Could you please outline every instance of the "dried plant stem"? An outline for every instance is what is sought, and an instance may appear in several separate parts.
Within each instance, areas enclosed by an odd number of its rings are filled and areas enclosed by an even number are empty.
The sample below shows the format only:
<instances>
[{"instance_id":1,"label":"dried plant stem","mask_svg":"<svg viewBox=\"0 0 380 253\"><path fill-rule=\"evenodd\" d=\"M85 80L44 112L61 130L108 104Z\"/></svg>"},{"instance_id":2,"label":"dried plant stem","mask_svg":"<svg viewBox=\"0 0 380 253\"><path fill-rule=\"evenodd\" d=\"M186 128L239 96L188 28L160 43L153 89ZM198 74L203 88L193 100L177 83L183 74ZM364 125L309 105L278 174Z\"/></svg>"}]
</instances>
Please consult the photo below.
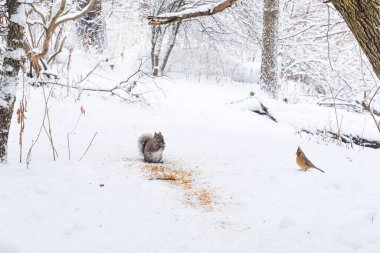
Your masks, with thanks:
<instances>
[{"instance_id":1,"label":"dried plant stem","mask_svg":"<svg viewBox=\"0 0 380 253\"><path fill-rule=\"evenodd\" d=\"M29 167L31 160L31 155L33 148L36 144L38 141L41 134L43 128L45 128L45 122L47 115L47 105L49 100L51 96L53 87L52 87L49 92L49 93L47 97L45 95L45 110L41 126L40 127L39 131L37 135L36 140L32 140L32 143L29 149L26 159L27 168L29 168ZM53 147L54 149L54 146Z\"/></svg>"},{"instance_id":2,"label":"dried plant stem","mask_svg":"<svg viewBox=\"0 0 380 253\"><path fill-rule=\"evenodd\" d=\"M18 116L17 120L20 125L19 136L19 141L20 151L19 158L20 164L22 161L22 157L23 139L23 134L25 126L25 119L26 103L27 105L25 94L25 72L23 75L23 82L22 97L20 101L20 106L18 110L17 111L17 116Z\"/></svg>"},{"instance_id":3,"label":"dried plant stem","mask_svg":"<svg viewBox=\"0 0 380 253\"><path fill-rule=\"evenodd\" d=\"M73 134L77 127L83 114L82 112L81 112L76 123L74 127L71 131L67 133L67 140L68 150L69 160L71 159L71 155L70 142L70 135Z\"/></svg>"},{"instance_id":4,"label":"dried plant stem","mask_svg":"<svg viewBox=\"0 0 380 253\"><path fill-rule=\"evenodd\" d=\"M97 133L96 131L90 142L86 150L79 160L80 162L84 156L85 156L92 144L95 137L96 137Z\"/></svg>"},{"instance_id":5,"label":"dried plant stem","mask_svg":"<svg viewBox=\"0 0 380 253\"><path fill-rule=\"evenodd\" d=\"M52 149L53 157L54 162L58 156L57 150L55 148L53 140L51 126L49 112L48 105L48 101L46 97L45 88L43 85L42 88L44 97L45 105L45 112L48 125L48 129L46 129L46 127L44 123L43 124L44 129L47 135L51 145Z\"/></svg>"},{"instance_id":6,"label":"dried plant stem","mask_svg":"<svg viewBox=\"0 0 380 253\"><path fill-rule=\"evenodd\" d=\"M70 144L70 138L69 137L70 133L67 133L67 139L68 151L68 155L69 161L71 159L71 155Z\"/></svg>"}]
</instances>

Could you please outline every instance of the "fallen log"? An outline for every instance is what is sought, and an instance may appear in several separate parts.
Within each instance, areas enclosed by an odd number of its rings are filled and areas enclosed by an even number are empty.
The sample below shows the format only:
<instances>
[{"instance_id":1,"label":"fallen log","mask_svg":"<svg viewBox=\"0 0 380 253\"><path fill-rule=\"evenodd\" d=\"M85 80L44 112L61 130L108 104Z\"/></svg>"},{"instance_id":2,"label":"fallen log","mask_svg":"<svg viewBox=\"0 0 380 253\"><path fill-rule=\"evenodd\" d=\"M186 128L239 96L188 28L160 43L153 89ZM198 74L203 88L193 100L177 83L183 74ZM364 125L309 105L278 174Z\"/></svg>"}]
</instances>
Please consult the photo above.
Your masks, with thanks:
<instances>
[{"instance_id":1,"label":"fallen log","mask_svg":"<svg viewBox=\"0 0 380 253\"><path fill-rule=\"evenodd\" d=\"M359 136L354 136L346 134L342 134L338 135L338 134L331 131L318 130L314 132L304 129L300 131L311 135L317 135L323 137L328 137L342 142L346 144L350 144L353 145L353 144L364 147L375 149L379 149L380 147L380 141L372 140L367 139Z\"/></svg>"}]
</instances>

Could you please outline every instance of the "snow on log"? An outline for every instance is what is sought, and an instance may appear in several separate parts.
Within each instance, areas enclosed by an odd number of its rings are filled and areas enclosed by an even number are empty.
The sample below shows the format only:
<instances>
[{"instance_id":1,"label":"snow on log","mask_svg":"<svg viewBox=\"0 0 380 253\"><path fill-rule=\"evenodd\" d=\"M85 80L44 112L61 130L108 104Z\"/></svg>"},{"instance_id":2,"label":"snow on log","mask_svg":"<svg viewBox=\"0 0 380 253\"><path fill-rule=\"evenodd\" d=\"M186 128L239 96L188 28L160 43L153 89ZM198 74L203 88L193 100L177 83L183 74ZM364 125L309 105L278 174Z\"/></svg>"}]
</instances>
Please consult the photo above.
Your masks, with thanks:
<instances>
[{"instance_id":1,"label":"snow on log","mask_svg":"<svg viewBox=\"0 0 380 253\"><path fill-rule=\"evenodd\" d=\"M227 8L232 6L237 0L223 0L216 3L209 4L197 7L198 8L187 9L182 11L171 13L162 14L155 16L148 16L147 19L150 20L148 24L151 25L162 25L193 18L206 16L210 16L223 11Z\"/></svg>"},{"instance_id":2,"label":"snow on log","mask_svg":"<svg viewBox=\"0 0 380 253\"><path fill-rule=\"evenodd\" d=\"M338 134L331 131L319 130L313 131L315 132L306 129L302 129L301 132L311 135L315 135L320 136L323 138L329 138L337 140L342 142L343 143L348 144L352 146L353 144L364 147L369 148L376 149L380 149L380 141L367 139L360 136L354 136L346 134L342 134L338 135Z\"/></svg>"}]
</instances>

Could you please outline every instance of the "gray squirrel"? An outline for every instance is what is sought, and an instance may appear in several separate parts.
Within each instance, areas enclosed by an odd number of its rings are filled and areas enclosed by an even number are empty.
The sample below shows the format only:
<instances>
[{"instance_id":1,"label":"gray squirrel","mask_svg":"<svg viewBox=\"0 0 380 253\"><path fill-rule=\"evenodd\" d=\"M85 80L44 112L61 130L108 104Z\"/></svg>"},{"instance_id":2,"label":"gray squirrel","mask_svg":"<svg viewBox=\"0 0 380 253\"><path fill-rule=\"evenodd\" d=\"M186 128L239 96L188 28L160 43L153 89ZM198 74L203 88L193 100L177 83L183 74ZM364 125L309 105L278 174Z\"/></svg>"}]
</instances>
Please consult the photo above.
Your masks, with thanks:
<instances>
[{"instance_id":1,"label":"gray squirrel","mask_svg":"<svg viewBox=\"0 0 380 253\"><path fill-rule=\"evenodd\" d=\"M149 134L145 134L139 137L138 144L139 150L144 156L144 161L150 163L157 163L161 161L162 159L162 155L163 151L165 148L165 144L163 135L159 131L158 133L154 133L154 136L153 136Z\"/></svg>"}]
</instances>

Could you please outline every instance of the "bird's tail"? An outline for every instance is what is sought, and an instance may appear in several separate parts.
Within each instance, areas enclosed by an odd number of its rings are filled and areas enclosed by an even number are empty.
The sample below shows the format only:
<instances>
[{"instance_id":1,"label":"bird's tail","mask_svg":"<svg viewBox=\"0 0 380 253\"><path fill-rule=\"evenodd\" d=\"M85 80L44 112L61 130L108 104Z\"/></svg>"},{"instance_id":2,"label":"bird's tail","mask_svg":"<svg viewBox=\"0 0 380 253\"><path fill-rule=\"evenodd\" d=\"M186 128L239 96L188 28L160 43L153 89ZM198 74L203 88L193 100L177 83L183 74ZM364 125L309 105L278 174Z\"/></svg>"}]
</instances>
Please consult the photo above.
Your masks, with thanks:
<instances>
[{"instance_id":1,"label":"bird's tail","mask_svg":"<svg viewBox=\"0 0 380 253\"><path fill-rule=\"evenodd\" d=\"M325 173L325 171L314 166L313 168L314 168L322 172L323 173Z\"/></svg>"},{"instance_id":2,"label":"bird's tail","mask_svg":"<svg viewBox=\"0 0 380 253\"><path fill-rule=\"evenodd\" d=\"M138 140L138 148L142 155L144 152L144 150L147 143L152 137L152 136L148 134L143 134L145 135L141 135Z\"/></svg>"}]
</instances>

